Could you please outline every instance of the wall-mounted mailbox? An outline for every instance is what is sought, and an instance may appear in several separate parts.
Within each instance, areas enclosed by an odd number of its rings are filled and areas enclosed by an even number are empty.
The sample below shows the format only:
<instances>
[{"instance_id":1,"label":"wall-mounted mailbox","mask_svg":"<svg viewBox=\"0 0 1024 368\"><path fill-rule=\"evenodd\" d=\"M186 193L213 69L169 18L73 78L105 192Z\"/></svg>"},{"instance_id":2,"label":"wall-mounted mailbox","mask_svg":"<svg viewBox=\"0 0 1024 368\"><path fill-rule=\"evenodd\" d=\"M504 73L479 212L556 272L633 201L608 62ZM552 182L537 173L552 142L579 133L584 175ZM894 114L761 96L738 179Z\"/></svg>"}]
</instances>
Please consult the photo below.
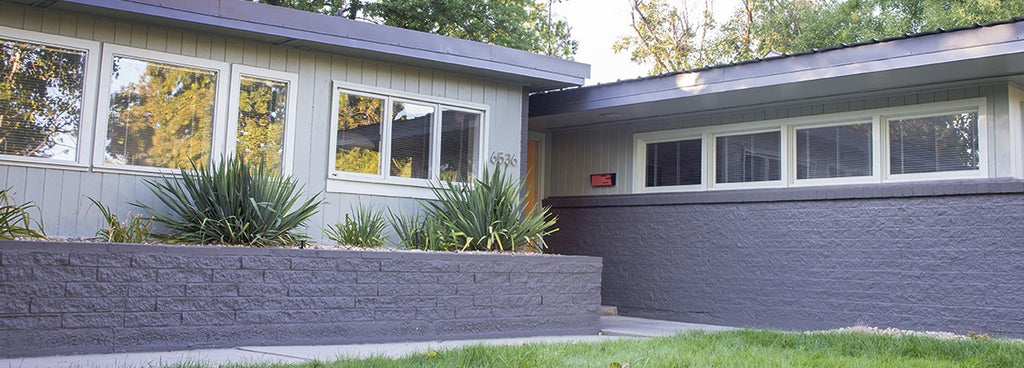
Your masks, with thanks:
<instances>
[{"instance_id":1,"label":"wall-mounted mailbox","mask_svg":"<svg viewBox=\"0 0 1024 368\"><path fill-rule=\"evenodd\" d=\"M601 174L592 174L590 177L592 187L610 187L615 186L616 182L616 173L603 173Z\"/></svg>"}]
</instances>

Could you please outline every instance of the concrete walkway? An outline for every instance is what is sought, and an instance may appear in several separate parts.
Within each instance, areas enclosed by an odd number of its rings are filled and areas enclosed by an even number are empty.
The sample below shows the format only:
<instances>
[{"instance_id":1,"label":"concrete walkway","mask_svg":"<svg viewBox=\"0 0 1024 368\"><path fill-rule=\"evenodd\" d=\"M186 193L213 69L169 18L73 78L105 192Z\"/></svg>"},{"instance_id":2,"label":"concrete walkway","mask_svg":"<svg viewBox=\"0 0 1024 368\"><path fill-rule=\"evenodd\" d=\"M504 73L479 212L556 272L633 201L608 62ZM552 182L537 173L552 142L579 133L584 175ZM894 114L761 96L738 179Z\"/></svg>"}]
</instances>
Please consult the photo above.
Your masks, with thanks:
<instances>
[{"instance_id":1,"label":"concrete walkway","mask_svg":"<svg viewBox=\"0 0 1024 368\"><path fill-rule=\"evenodd\" d=\"M417 353L449 349L470 345L517 345L529 343L592 342L623 338L664 336L694 330L718 331L732 329L728 327L695 324L617 316L601 316L602 334L583 336L549 336L517 338L372 344L307 346L267 346L143 353L98 354L10 359L0 359L0 368L33 367L153 367L178 364L190 364L206 366L215 366L223 364L266 363L301 363L314 360L329 361L344 357L353 358L364 358L376 355L391 357L399 357Z\"/></svg>"}]
</instances>

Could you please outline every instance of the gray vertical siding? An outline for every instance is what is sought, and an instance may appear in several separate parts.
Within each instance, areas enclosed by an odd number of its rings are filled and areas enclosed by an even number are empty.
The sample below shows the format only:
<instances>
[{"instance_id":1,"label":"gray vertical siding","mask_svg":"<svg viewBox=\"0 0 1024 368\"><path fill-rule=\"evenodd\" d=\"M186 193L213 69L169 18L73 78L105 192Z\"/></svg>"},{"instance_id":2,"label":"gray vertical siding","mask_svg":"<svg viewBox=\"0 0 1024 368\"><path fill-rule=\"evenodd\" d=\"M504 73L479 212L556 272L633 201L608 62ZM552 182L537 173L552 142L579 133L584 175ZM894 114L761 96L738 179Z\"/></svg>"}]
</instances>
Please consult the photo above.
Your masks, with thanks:
<instances>
[{"instance_id":1,"label":"gray vertical siding","mask_svg":"<svg viewBox=\"0 0 1024 368\"><path fill-rule=\"evenodd\" d=\"M338 80L374 87L488 105L490 109L488 151L519 152L522 122L522 86L507 84L451 73L347 56L307 51L239 39L114 19L102 18L49 9L34 8L0 2L0 26L22 29L139 48L295 73L298 77L296 109L293 173L310 194L325 190L327 179L332 81ZM44 168L0 162L0 185L13 188L15 201L33 201L43 209L42 217L48 234L58 236L87 236L95 232L100 224L98 212L90 207L87 197L97 198L120 214L133 210L129 203L134 201L155 204L144 182L153 176ZM312 237L320 238L322 226L337 221L356 202L389 206L397 210L414 211L418 206L410 199L334 193L325 193L326 204L307 229ZM218 82L229 83L229 75L223 75Z\"/></svg>"},{"instance_id":2,"label":"gray vertical siding","mask_svg":"<svg viewBox=\"0 0 1024 368\"><path fill-rule=\"evenodd\" d=\"M634 133L751 122L876 109L984 97L988 100L987 112L991 128L989 134L992 139L993 160L996 177L1011 177L1010 158L1011 154L1007 83L943 88L932 88L896 94L851 98L838 97L831 100L793 104L775 107L728 111L697 115L654 119L650 121L631 122L626 125L608 125L603 127L570 129L551 132L550 137L552 149L551 175L548 184L548 197L591 195L608 195L632 193ZM617 173L618 181L615 187L594 188L589 185L589 175L597 173Z\"/></svg>"}]
</instances>

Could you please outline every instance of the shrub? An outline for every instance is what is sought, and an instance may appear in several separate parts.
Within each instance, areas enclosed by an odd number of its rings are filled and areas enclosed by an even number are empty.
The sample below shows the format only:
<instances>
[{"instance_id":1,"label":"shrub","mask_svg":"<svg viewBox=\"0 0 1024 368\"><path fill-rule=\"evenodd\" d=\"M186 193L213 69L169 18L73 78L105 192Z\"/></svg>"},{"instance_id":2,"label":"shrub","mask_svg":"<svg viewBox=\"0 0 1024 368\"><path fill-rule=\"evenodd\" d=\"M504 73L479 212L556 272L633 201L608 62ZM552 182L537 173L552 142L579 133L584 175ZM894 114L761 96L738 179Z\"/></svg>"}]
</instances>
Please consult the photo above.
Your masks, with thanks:
<instances>
[{"instance_id":1,"label":"shrub","mask_svg":"<svg viewBox=\"0 0 1024 368\"><path fill-rule=\"evenodd\" d=\"M242 155L233 158L228 156L212 168L200 167L192 162L192 170L181 169L179 173L180 178L165 176L157 180L147 181L147 185L160 202L167 208L166 212L157 210L145 204L134 204L153 213L155 222L165 225L172 233L159 235L166 242L208 244L215 243L260 246L273 246L294 244L307 238L294 232L317 212L322 202L319 193L300 202L301 188L291 176L270 175L263 160L254 166L247 163Z\"/></svg>"},{"instance_id":2,"label":"shrub","mask_svg":"<svg viewBox=\"0 0 1024 368\"><path fill-rule=\"evenodd\" d=\"M29 213L30 209L38 209L34 203L28 202L21 204L10 204L10 188L0 190L0 240L12 240L18 238L46 238L41 223L36 223L38 229L33 229L33 221Z\"/></svg>"},{"instance_id":3,"label":"shrub","mask_svg":"<svg viewBox=\"0 0 1024 368\"><path fill-rule=\"evenodd\" d=\"M122 221L110 209L91 197L86 197L99 209L107 227L98 230L92 240L108 242L123 243L143 243L147 241L152 233L151 225L154 219L132 214L127 221Z\"/></svg>"},{"instance_id":4,"label":"shrub","mask_svg":"<svg viewBox=\"0 0 1024 368\"><path fill-rule=\"evenodd\" d=\"M343 223L331 225L325 228L325 235L330 239L340 244L366 248L383 246L387 238L385 234L387 223L382 213L370 207L360 206L352 210L353 216L346 214Z\"/></svg>"},{"instance_id":5,"label":"shrub","mask_svg":"<svg viewBox=\"0 0 1024 368\"><path fill-rule=\"evenodd\" d=\"M503 251L513 251L524 248L542 252L546 247L544 237L556 231L555 224L557 220L546 207L528 212L525 203L520 197L524 182L514 180L507 175L501 166L491 170L487 170L470 185L457 184L446 180L442 185L430 187L438 201L421 202L425 209L426 216L436 218L451 236L452 241L460 250Z\"/></svg>"},{"instance_id":6,"label":"shrub","mask_svg":"<svg viewBox=\"0 0 1024 368\"><path fill-rule=\"evenodd\" d=\"M446 227L442 225L436 217L430 216L402 216L391 213L389 221L404 248L434 251L443 251L452 250L452 246L455 242L451 238Z\"/></svg>"}]
</instances>

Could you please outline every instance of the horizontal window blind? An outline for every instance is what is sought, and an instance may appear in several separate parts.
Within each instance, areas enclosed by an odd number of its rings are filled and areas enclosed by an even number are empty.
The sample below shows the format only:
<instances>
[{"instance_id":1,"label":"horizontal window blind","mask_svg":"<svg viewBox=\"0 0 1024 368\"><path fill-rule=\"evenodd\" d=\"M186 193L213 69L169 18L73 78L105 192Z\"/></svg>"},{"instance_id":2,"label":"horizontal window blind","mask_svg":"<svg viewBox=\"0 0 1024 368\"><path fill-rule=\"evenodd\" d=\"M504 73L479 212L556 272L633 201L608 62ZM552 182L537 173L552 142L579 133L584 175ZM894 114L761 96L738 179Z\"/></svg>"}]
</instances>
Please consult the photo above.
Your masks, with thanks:
<instances>
[{"instance_id":1,"label":"horizontal window blind","mask_svg":"<svg viewBox=\"0 0 1024 368\"><path fill-rule=\"evenodd\" d=\"M837 126L797 129L796 138L797 179L813 179L867 176L872 176L872 123L862 123Z\"/></svg>"},{"instance_id":2,"label":"horizontal window blind","mask_svg":"<svg viewBox=\"0 0 1024 368\"><path fill-rule=\"evenodd\" d=\"M685 140L646 144L647 153L646 182L646 187L654 187L688 185L694 185L701 184L702 156L702 145L700 139Z\"/></svg>"},{"instance_id":3,"label":"horizontal window blind","mask_svg":"<svg viewBox=\"0 0 1024 368\"><path fill-rule=\"evenodd\" d=\"M781 180L781 133L777 131L752 134L724 136L716 137L716 183L736 183Z\"/></svg>"}]
</instances>

